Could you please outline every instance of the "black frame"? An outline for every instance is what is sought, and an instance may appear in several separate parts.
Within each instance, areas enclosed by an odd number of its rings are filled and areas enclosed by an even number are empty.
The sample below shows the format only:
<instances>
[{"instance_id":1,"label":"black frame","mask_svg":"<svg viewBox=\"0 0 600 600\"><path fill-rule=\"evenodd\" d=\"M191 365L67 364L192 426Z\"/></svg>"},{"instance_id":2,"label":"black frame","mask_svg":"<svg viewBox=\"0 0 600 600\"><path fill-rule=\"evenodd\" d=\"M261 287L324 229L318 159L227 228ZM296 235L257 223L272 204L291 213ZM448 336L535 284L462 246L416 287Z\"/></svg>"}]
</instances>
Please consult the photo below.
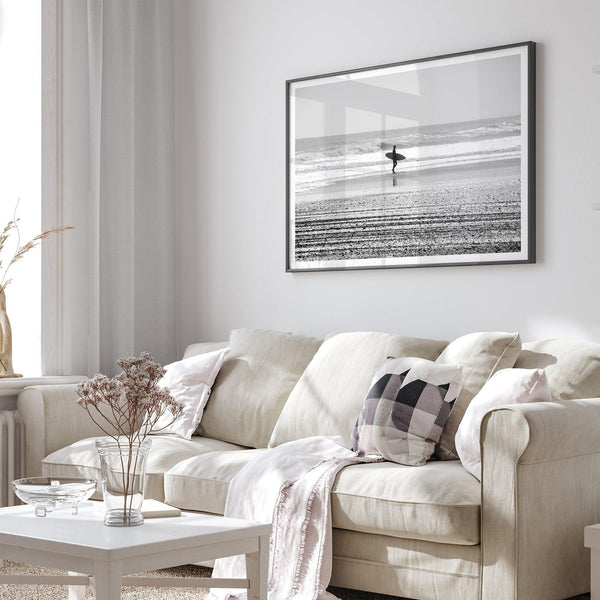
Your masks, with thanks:
<instances>
[{"instance_id":1,"label":"black frame","mask_svg":"<svg viewBox=\"0 0 600 600\"><path fill-rule=\"evenodd\" d=\"M286 80L286 272L301 272L403 268L449 266L488 265L493 264L523 264L536 262L536 89L536 43L532 41L523 42L429 57L355 69ZM291 246L291 202L290 153L292 140L290 135L291 111L291 90L296 83L389 68L486 53L505 50L521 48L525 51L527 74L526 90L521 89L521 94L526 94L527 130L520 135L527 140L527 171L526 199L521 198L521 202L527 201L527 230L526 234L527 246L525 257L512 260L497 260L436 262L417 264L392 264L363 266L359 265L344 266L292 267Z\"/></svg>"}]
</instances>

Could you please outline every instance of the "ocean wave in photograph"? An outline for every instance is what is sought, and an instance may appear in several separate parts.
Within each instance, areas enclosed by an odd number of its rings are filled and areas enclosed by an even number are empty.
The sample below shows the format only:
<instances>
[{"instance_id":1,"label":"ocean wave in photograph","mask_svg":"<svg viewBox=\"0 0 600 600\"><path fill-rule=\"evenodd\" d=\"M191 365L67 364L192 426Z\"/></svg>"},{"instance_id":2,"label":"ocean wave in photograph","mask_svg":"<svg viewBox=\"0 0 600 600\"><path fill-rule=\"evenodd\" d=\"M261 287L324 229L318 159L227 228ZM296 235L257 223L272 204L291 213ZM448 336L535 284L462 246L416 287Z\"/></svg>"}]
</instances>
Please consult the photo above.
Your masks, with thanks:
<instances>
[{"instance_id":1,"label":"ocean wave in photograph","mask_svg":"<svg viewBox=\"0 0 600 600\"><path fill-rule=\"evenodd\" d=\"M384 132L372 132L296 140L292 158L295 231L294 256L298 262L509 253L521 252L521 125L519 117L500 118L420 127ZM392 161L385 156L395 144L397 152L404 156L392 174Z\"/></svg>"}]
</instances>

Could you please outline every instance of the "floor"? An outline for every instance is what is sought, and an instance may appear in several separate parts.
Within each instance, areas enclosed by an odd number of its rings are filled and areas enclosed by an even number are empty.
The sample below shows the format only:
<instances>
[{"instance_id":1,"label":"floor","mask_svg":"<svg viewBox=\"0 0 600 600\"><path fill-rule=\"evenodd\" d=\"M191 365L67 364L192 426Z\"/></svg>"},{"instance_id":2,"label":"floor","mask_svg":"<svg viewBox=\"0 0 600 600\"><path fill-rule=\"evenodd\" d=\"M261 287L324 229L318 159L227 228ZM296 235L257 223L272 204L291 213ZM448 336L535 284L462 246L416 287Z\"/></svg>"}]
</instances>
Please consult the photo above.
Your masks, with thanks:
<instances>
[{"instance_id":1,"label":"floor","mask_svg":"<svg viewBox=\"0 0 600 600\"><path fill-rule=\"evenodd\" d=\"M121 600L199 600L209 591L180 588L167 589L123 587ZM11 585L0 587L0 599L5 600L67 600L67 588L63 586L20 586ZM393 596L383 595L331 587L329 591L342 600L403 600ZM159 576L206 577L210 576L211 569L190 565L158 571L152 575ZM56 574L60 572L55 570L5 561L3 572L10 574ZM590 600L589 593L574 597L568 600ZM86 594L86 600L94 600L93 592L89 588ZM201 597L198 592L203 593Z\"/></svg>"}]
</instances>

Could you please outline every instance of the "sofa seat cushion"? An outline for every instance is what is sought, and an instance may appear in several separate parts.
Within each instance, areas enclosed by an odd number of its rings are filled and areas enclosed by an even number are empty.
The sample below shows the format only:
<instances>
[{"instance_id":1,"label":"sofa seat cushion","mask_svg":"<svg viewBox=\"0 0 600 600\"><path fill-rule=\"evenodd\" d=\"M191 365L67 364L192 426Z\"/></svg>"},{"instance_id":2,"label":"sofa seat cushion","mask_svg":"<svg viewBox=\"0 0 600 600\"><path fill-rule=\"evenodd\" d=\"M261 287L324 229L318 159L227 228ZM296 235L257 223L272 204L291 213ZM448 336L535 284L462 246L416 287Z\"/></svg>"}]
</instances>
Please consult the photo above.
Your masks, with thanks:
<instances>
[{"instance_id":1,"label":"sofa seat cushion","mask_svg":"<svg viewBox=\"0 0 600 600\"><path fill-rule=\"evenodd\" d=\"M190 457L217 451L228 451L229 454L243 447L208 438L194 437L189 441L178 437L154 435L151 439L152 444L147 463L147 474L146 497L164 502L164 473L176 464ZM96 479L101 482L100 463L95 443L101 437L94 437L81 440L48 455L42 462L42 473L46 476L82 476ZM100 483L93 498L101 499Z\"/></svg>"},{"instance_id":2,"label":"sofa seat cushion","mask_svg":"<svg viewBox=\"0 0 600 600\"><path fill-rule=\"evenodd\" d=\"M463 468L459 461L433 461L419 467L406 466L388 462L353 465L342 470L335 481L332 492L332 509L333 527L353 531L386 535L395 537L464 545L479 544L480 516L480 483ZM233 452L217 452L189 458L177 464L165 474L165 492L166 502L184 509L223 514L230 480L249 460L264 449Z\"/></svg>"},{"instance_id":3,"label":"sofa seat cushion","mask_svg":"<svg viewBox=\"0 0 600 600\"><path fill-rule=\"evenodd\" d=\"M194 456L178 463L165 473L165 502L184 510L192 510L223 515L230 481L247 462L258 454L266 451L266 449L248 449L235 452L213 452L204 456Z\"/></svg>"},{"instance_id":4,"label":"sofa seat cushion","mask_svg":"<svg viewBox=\"0 0 600 600\"><path fill-rule=\"evenodd\" d=\"M479 482L465 470L460 461L431 461L422 466L416 467L387 462L353 465L341 470L332 489L332 504L333 526L340 529L405 538L462 545L474 545L480 542L480 515L481 491Z\"/></svg>"}]
</instances>

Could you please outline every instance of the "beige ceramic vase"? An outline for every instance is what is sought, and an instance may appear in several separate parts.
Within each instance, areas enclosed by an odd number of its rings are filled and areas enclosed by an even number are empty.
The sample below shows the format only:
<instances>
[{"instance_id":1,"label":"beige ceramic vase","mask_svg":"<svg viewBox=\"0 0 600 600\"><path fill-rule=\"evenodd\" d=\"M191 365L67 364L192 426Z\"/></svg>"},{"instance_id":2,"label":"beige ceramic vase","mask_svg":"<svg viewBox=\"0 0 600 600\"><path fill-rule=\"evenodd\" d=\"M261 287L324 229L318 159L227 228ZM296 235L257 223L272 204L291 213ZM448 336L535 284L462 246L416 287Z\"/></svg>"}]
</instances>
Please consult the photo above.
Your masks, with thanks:
<instances>
[{"instance_id":1,"label":"beige ceramic vase","mask_svg":"<svg viewBox=\"0 0 600 600\"><path fill-rule=\"evenodd\" d=\"M0 378L22 377L14 373L12 363L12 335L10 323L6 309L6 299L4 289L0 289Z\"/></svg>"}]
</instances>

